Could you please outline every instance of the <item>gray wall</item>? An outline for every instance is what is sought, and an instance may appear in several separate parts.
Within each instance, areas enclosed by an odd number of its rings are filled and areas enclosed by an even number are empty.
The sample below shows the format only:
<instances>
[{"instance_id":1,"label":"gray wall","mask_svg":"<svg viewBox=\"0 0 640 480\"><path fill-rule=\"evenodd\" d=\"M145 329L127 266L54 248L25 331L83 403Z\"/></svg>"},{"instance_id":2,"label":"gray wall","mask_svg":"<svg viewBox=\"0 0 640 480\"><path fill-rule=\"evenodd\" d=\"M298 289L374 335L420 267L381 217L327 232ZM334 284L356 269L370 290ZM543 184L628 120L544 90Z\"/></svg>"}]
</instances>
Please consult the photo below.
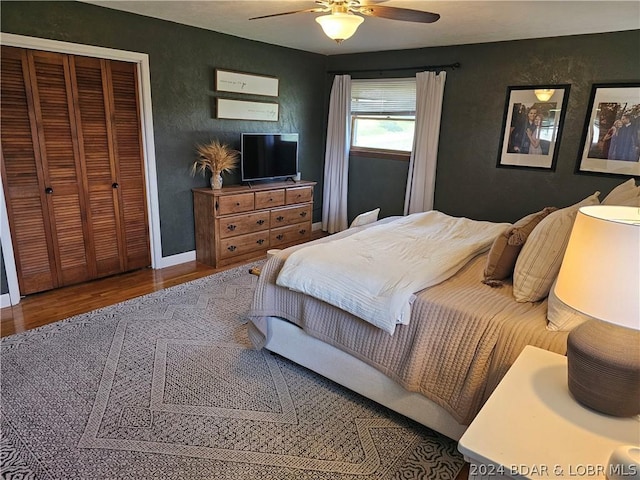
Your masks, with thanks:
<instances>
[{"instance_id":1,"label":"gray wall","mask_svg":"<svg viewBox=\"0 0 640 480\"><path fill-rule=\"evenodd\" d=\"M349 162L347 212L350 223L359 214L380 207L379 218L403 214L408 168L409 162L404 160L391 160L351 155Z\"/></svg>"},{"instance_id":2,"label":"gray wall","mask_svg":"<svg viewBox=\"0 0 640 480\"><path fill-rule=\"evenodd\" d=\"M326 71L400 67L461 62L461 69L447 73L436 186L435 207L447 213L491 220L511 220L545 205L565 206L598 189L605 193L622 180L618 177L579 175L574 172L592 82L629 81L640 79L640 62L637 57L640 31L608 34L326 57L300 51L273 46L172 23L76 2L6 2L2 2L1 30L5 32L147 53L150 57L151 78L163 255L167 256L195 249L191 188L207 185L205 178L190 178L188 170L196 144L216 137L238 147L241 131L297 131L301 136L300 164L303 178L318 181L313 221L320 221L327 96L331 78ZM568 108L556 172L496 168L507 86L541 83L571 83ZM216 120L213 113L213 68L221 68L272 75L280 78L280 119L278 123ZM406 162L353 157L349 174L349 216L380 206L382 216L402 214L407 168ZM226 178L226 183L238 183L237 174ZM2 293L8 293L3 275Z\"/></svg>"},{"instance_id":3,"label":"gray wall","mask_svg":"<svg viewBox=\"0 0 640 480\"><path fill-rule=\"evenodd\" d=\"M4 32L145 53L149 55L155 143L163 256L195 250L195 242L191 188L207 186L208 182L204 177L190 178L189 165L195 158L195 145L217 138L239 148L240 132L298 132L300 136L299 162L303 179L319 181L313 220L319 222L321 213L322 169L324 141L325 98L317 92L324 92L326 65L325 56L274 46L164 21L117 11L77 2L2 2L1 27ZM280 118L278 122L256 122L215 119L214 104L214 68L220 68L275 76L279 78L279 92ZM225 184L239 183L239 172L225 177ZM266 101L269 97L241 97ZM239 98L232 94L219 94L228 98Z\"/></svg>"},{"instance_id":4,"label":"gray wall","mask_svg":"<svg viewBox=\"0 0 640 480\"><path fill-rule=\"evenodd\" d=\"M513 221L527 213L548 205L562 207L576 202L597 190L605 194L625 178L574 173L579 151L592 83L636 81L640 80L640 60L638 53L640 30L626 32L385 52L329 57L329 71L350 72L355 79L366 75L354 71L361 69L378 69L461 63L461 69L447 71L436 181L435 208L453 215L500 221ZM555 171L496 168L502 130L502 124L508 85L571 84L567 112ZM385 216L402 213L407 167L403 162L352 157L349 173L349 218L363 211L380 205ZM366 76L407 76L415 71L405 72L375 72Z\"/></svg>"}]
</instances>

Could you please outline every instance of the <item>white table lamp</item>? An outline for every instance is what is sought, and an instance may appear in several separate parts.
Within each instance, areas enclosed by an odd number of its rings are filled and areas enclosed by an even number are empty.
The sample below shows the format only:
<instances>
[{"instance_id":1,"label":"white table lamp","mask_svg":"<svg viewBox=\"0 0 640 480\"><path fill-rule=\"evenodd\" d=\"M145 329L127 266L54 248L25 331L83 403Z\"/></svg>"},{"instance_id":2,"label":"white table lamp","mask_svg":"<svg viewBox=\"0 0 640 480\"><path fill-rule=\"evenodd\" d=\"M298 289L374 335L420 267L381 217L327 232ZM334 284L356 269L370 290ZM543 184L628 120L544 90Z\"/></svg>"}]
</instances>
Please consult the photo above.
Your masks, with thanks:
<instances>
[{"instance_id":1,"label":"white table lamp","mask_svg":"<svg viewBox=\"0 0 640 480\"><path fill-rule=\"evenodd\" d=\"M569 333L567 349L569 390L577 401L597 411L611 415L625 417L640 414L640 208L598 205L579 208L555 287L555 294L562 302L594 319L583 323Z\"/></svg>"}]
</instances>

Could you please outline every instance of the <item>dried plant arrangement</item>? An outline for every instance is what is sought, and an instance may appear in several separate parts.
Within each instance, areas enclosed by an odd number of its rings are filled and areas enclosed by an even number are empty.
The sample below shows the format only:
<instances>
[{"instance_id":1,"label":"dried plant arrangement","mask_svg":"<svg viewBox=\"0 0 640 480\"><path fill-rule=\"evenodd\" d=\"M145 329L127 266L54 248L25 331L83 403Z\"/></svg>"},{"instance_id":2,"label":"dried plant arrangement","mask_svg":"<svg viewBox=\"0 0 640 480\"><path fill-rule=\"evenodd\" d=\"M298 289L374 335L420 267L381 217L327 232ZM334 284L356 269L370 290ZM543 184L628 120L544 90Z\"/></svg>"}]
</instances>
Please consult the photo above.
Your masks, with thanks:
<instances>
[{"instance_id":1,"label":"dried plant arrangement","mask_svg":"<svg viewBox=\"0 0 640 480\"><path fill-rule=\"evenodd\" d=\"M214 140L208 144L202 145L197 145L196 151L198 155L198 159L194 161L191 167L191 173L193 177L198 173L206 174L206 171L210 171L212 176L211 181L212 188L221 188L222 184L221 173L231 171L237 167L239 152L233 149L217 140Z\"/></svg>"}]
</instances>

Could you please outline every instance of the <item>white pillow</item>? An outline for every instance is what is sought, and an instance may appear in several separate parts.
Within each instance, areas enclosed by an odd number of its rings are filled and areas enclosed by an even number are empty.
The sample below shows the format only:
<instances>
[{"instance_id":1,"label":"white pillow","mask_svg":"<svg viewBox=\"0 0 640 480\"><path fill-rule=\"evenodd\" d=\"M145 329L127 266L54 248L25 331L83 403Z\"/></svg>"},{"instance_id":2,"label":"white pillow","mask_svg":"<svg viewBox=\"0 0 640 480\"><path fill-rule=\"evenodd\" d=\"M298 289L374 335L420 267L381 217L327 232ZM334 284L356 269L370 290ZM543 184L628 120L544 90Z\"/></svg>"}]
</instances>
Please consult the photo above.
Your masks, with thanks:
<instances>
[{"instance_id":1,"label":"white pillow","mask_svg":"<svg viewBox=\"0 0 640 480\"><path fill-rule=\"evenodd\" d=\"M602 202L605 205L616 205L640 207L640 186L636 186L633 178L631 178L616 187L606 196Z\"/></svg>"},{"instance_id":2,"label":"white pillow","mask_svg":"<svg viewBox=\"0 0 640 480\"><path fill-rule=\"evenodd\" d=\"M601 192L597 192L576 204L556 211L550 214L539 223L530 234L519 255L515 266L513 278L513 293L517 302L535 302L545 298L548 294L552 284L558 274L577 212L580 207L599 204L598 197Z\"/></svg>"},{"instance_id":3,"label":"white pillow","mask_svg":"<svg viewBox=\"0 0 640 480\"><path fill-rule=\"evenodd\" d=\"M375 209L361 214L354 218L354 219L350 225L350 228L364 225L378 221L378 216L380 211L380 207Z\"/></svg>"},{"instance_id":4,"label":"white pillow","mask_svg":"<svg viewBox=\"0 0 640 480\"><path fill-rule=\"evenodd\" d=\"M556 282L555 280L548 295L547 326L547 330L554 331L569 331L586 321L592 318L576 310L562 302L556 295L554 290Z\"/></svg>"}]
</instances>

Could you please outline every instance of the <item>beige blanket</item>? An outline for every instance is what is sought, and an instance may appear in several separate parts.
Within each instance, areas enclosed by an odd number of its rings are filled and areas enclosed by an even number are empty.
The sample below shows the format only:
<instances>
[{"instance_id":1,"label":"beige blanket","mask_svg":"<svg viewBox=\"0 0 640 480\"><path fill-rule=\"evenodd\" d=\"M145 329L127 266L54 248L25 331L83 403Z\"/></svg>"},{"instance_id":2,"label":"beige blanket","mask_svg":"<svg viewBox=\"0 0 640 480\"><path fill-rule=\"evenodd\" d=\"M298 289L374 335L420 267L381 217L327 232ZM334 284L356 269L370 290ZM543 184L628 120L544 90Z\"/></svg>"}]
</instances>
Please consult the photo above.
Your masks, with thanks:
<instances>
[{"instance_id":1,"label":"beige blanket","mask_svg":"<svg viewBox=\"0 0 640 480\"><path fill-rule=\"evenodd\" d=\"M287 256L303 246L296 246L281 252L267 262L263 268L255 294L251 317L250 337L257 348L261 347L269 333L263 317L270 316L282 317L301 327L309 334L349 353L378 369L408 390L419 392L444 408L461 424L468 424L478 412L482 404L524 347L529 344L561 353L566 350L566 333L546 331L546 301L537 303L518 303L514 301L510 284L495 289L481 283L482 272L486 259L485 255L474 258L454 276L442 283L419 292L413 306L409 325L398 326L393 336L350 314L312 297L277 286L276 278ZM348 230L337 235L348 235L353 233Z\"/></svg>"}]
</instances>

